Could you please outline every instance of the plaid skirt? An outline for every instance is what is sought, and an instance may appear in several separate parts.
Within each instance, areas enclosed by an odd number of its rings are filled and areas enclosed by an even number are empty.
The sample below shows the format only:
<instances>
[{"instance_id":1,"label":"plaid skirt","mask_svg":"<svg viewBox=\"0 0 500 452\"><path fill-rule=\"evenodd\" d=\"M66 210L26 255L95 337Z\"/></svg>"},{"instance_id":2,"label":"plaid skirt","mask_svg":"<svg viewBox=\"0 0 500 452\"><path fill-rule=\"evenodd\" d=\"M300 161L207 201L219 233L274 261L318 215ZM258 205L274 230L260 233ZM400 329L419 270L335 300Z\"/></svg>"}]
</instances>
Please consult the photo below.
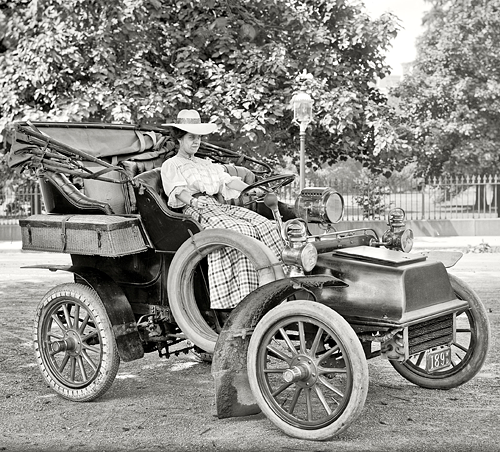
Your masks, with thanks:
<instances>
[{"instance_id":1,"label":"plaid skirt","mask_svg":"<svg viewBox=\"0 0 500 452\"><path fill-rule=\"evenodd\" d=\"M256 270L250 260L237 250L226 247L211 253L207 256L208 264L208 279L210 295L210 305L212 309L232 309L247 295L258 287L258 278ZM234 230L261 241L271 249L280 260L283 243L279 233L274 223L253 211L237 206L226 204L222 204L209 197L209 205L201 210L189 206L185 208L184 212L200 223L205 228L222 228Z\"/></svg>"}]
</instances>

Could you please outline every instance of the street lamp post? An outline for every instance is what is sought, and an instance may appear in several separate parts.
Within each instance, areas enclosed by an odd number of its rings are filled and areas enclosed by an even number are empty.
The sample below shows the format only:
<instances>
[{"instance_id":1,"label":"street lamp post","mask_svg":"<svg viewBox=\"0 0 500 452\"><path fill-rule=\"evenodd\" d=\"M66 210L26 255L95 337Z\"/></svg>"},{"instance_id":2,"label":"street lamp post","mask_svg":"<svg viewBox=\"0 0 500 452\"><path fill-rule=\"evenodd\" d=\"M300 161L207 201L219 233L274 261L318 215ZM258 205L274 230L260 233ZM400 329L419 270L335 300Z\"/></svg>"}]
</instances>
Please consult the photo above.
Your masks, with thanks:
<instances>
[{"instance_id":1,"label":"street lamp post","mask_svg":"<svg viewBox=\"0 0 500 452\"><path fill-rule=\"evenodd\" d=\"M300 126L300 130L299 134L300 140L300 189L301 192L305 185L305 139L306 129L312 118L312 107L313 101L307 93L303 92L296 93L292 100L294 115L293 121Z\"/></svg>"}]
</instances>

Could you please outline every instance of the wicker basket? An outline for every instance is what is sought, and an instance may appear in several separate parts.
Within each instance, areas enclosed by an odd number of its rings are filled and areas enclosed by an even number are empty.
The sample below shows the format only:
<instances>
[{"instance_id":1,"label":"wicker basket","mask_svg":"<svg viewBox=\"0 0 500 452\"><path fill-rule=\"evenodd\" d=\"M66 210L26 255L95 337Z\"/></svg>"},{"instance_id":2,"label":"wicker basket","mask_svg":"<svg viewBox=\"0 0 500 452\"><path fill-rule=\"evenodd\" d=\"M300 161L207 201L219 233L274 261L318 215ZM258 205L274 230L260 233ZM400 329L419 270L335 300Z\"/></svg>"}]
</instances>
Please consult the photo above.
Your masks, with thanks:
<instances>
[{"instance_id":1,"label":"wicker basket","mask_svg":"<svg viewBox=\"0 0 500 452\"><path fill-rule=\"evenodd\" d=\"M96 255L112 257L138 253L146 250L147 246L139 219L127 217L103 215L35 215L19 221L22 232L22 249L27 250L45 251L87 255Z\"/></svg>"}]
</instances>

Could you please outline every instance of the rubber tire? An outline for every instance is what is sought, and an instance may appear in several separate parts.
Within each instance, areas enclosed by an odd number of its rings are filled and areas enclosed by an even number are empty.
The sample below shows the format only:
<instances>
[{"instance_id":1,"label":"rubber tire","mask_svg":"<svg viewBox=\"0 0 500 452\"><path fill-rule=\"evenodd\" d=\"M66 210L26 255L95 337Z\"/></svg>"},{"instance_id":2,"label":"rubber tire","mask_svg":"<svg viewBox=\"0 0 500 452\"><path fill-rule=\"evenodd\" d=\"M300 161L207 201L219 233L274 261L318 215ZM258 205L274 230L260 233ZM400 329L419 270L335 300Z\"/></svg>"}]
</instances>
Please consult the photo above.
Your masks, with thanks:
<instances>
[{"instance_id":1,"label":"rubber tire","mask_svg":"<svg viewBox=\"0 0 500 452\"><path fill-rule=\"evenodd\" d=\"M354 331L345 319L327 306L312 301L298 300L284 303L274 308L265 315L257 325L251 337L247 357L247 365L250 387L259 407L269 420L285 433L290 436L306 440L315 440L320 441L329 439L339 434L345 430L355 421L362 411L366 400L369 383L368 367L364 352L360 342ZM279 413L280 409L275 402L272 407L263 392L261 385L262 378L259 374L258 364L259 350L266 335L280 320L300 316L315 320L329 329L335 334L337 341L341 343L345 351L345 355L351 363L350 368L352 379L351 394L341 413L327 425L316 429L305 429L292 425Z\"/></svg>"},{"instance_id":2,"label":"rubber tire","mask_svg":"<svg viewBox=\"0 0 500 452\"><path fill-rule=\"evenodd\" d=\"M34 341L35 357L44 379L53 390L64 398L72 401L85 402L99 398L111 387L119 368L120 360L112 328L104 306L99 296L91 287L75 283L69 283L57 286L49 291L41 300L36 311L34 326ZM79 305L80 312L90 316L88 323L93 324L100 340L98 344L92 344L94 348L98 347L100 351L95 371L87 380L73 384L68 383L64 376L55 367L50 358L50 349L48 345L48 337L46 329L53 313L58 311L57 306L70 303Z\"/></svg>"},{"instance_id":3,"label":"rubber tire","mask_svg":"<svg viewBox=\"0 0 500 452\"><path fill-rule=\"evenodd\" d=\"M471 346L458 367L457 365L451 374L427 374L422 370L418 371L411 363L405 362L390 361L395 370L407 380L421 387L431 389L441 389L445 390L457 387L471 380L480 370L487 356L490 338L490 328L487 313L481 300L472 288L463 281L453 275L449 274L451 285L457 298L468 301L470 306L468 314L470 315L473 323L473 331L471 339Z\"/></svg>"},{"instance_id":4,"label":"rubber tire","mask_svg":"<svg viewBox=\"0 0 500 452\"><path fill-rule=\"evenodd\" d=\"M196 234L179 248L174 257L170 266L167 283L169 304L176 322L188 339L207 353L213 354L218 335L202 316L195 297L193 280L196 267L207 254L223 246L229 246L239 250L253 262L256 269L258 269L259 285L263 285L284 277L282 266L272 251L259 240L241 234L235 231L224 229L206 229Z\"/></svg>"}]
</instances>

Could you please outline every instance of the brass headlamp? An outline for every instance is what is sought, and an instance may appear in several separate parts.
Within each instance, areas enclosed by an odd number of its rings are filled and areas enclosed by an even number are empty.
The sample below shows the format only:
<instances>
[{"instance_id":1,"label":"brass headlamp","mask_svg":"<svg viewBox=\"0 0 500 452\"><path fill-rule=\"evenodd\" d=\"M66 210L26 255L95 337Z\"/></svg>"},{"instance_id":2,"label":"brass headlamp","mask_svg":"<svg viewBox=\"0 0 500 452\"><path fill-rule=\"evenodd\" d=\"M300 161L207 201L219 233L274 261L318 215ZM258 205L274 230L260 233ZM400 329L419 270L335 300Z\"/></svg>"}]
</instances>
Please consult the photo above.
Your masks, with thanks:
<instances>
[{"instance_id":1,"label":"brass headlamp","mask_svg":"<svg viewBox=\"0 0 500 452\"><path fill-rule=\"evenodd\" d=\"M309 187L302 190L295 203L295 212L298 217L303 219L307 223L313 223L332 224L337 223L342 219L344 212L344 199L338 192L330 188L320 187Z\"/></svg>"}]
</instances>

